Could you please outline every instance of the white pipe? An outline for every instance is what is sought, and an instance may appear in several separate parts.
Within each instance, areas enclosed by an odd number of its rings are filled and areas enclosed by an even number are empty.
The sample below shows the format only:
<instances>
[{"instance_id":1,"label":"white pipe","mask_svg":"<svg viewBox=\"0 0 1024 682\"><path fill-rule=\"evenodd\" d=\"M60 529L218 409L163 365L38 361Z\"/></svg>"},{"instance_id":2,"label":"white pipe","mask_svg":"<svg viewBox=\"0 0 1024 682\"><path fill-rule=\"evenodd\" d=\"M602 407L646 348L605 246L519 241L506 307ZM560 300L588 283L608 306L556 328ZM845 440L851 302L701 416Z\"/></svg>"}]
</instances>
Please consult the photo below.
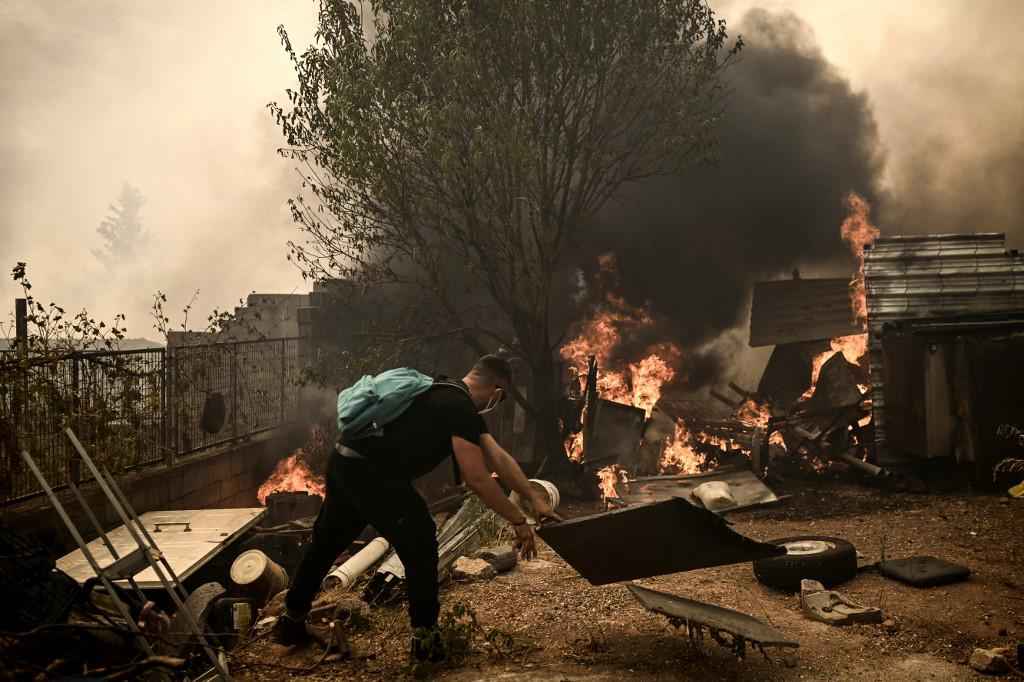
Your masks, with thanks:
<instances>
[{"instance_id":1,"label":"white pipe","mask_svg":"<svg viewBox=\"0 0 1024 682\"><path fill-rule=\"evenodd\" d=\"M386 573L400 579L405 579L405 567L401 560L394 551L385 560L378 569L376 573Z\"/></svg>"},{"instance_id":2,"label":"white pipe","mask_svg":"<svg viewBox=\"0 0 1024 682\"><path fill-rule=\"evenodd\" d=\"M390 546L387 540L382 537L378 537L371 541L362 549L328 574L323 580L322 585L323 590L338 588L348 589L356 580L387 552Z\"/></svg>"}]
</instances>

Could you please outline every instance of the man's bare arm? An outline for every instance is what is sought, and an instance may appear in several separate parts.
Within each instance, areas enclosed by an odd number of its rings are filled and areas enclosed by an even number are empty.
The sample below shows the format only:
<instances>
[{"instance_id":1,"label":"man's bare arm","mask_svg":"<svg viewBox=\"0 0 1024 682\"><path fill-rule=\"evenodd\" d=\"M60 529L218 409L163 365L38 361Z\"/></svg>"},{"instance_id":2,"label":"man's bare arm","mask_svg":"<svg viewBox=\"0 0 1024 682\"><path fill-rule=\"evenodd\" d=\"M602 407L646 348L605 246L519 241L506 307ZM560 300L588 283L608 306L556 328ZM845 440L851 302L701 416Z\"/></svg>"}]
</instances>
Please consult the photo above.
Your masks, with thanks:
<instances>
[{"instance_id":1,"label":"man's bare arm","mask_svg":"<svg viewBox=\"0 0 1024 682\"><path fill-rule=\"evenodd\" d=\"M498 483L491 476L485 461L485 455L479 446L459 437L452 437L453 451L466 485L490 508L513 524L523 522L525 517L522 511L508 499ZM519 471L525 484L526 479ZM498 471L499 476L503 475Z\"/></svg>"},{"instance_id":2,"label":"man's bare arm","mask_svg":"<svg viewBox=\"0 0 1024 682\"><path fill-rule=\"evenodd\" d=\"M504 450L490 434L482 434L481 439L481 447L487 465L490 470L497 473L502 482L525 499L533 499L535 493L518 463L511 455Z\"/></svg>"},{"instance_id":3,"label":"man's bare arm","mask_svg":"<svg viewBox=\"0 0 1024 682\"><path fill-rule=\"evenodd\" d=\"M543 517L548 517L555 520L561 520L560 516L555 512L544 495L540 494L529 482L518 463L508 452L504 450L490 434L482 434L481 439L481 445L486 462L489 468L496 473L503 482L525 499L530 500L537 513Z\"/></svg>"}]
</instances>

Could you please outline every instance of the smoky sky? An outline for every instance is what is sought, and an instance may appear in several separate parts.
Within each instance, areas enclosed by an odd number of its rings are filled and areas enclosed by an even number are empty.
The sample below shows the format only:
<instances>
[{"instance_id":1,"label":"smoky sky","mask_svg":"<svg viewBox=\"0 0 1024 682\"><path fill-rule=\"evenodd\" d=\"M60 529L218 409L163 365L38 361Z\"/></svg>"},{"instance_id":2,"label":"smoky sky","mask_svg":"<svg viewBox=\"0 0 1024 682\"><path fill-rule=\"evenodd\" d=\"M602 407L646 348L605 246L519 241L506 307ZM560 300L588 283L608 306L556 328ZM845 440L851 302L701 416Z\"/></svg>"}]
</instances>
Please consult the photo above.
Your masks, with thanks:
<instances>
[{"instance_id":1,"label":"smoky sky","mask_svg":"<svg viewBox=\"0 0 1024 682\"><path fill-rule=\"evenodd\" d=\"M663 178L632 186L601 216L595 237L588 240L588 258L612 251L618 260L622 293L633 305L649 304L663 324L623 351L629 354L659 336L692 348L710 340L744 320L751 282L790 273L793 268L819 271L824 263L850 270L838 230L845 214L843 199L851 189L877 202L884 159L868 96L855 91L823 56L806 25L794 14L751 10L734 29L746 42L740 59L725 76L731 92L719 131L720 147L715 165L695 167L683 177ZM690 381L713 378L716 366L713 353Z\"/></svg>"},{"instance_id":2,"label":"smoky sky","mask_svg":"<svg viewBox=\"0 0 1024 682\"><path fill-rule=\"evenodd\" d=\"M18 294L9 273L16 261L27 261L34 294L45 303L52 300L73 311L84 309L109 322L117 312L126 313L129 335L159 338L149 314L155 291L165 291L173 325L183 322L181 308L200 290L188 323L201 329L211 308L229 309L253 290L284 293L309 290L288 260L286 242L296 234L285 202L298 185L292 164L275 156L282 139L265 107L296 80L274 29L284 22L300 45L307 44L313 29L314 3L271 0L161 3L124 0L6 0L0 4L0 105L4 114L0 150L0 335ZM143 194L142 225L152 236L152 249L108 271L91 253L103 243L96 231L126 181Z\"/></svg>"},{"instance_id":3,"label":"smoky sky","mask_svg":"<svg viewBox=\"0 0 1024 682\"><path fill-rule=\"evenodd\" d=\"M758 279L788 276L795 266L806 276L843 274L853 266L838 235L844 192L855 189L873 201L875 221L885 234L937 231L1006 231L1013 247L1024 246L1024 13L1018 0L945 0L941 3L897 3L887 0L711 0L748 46L728 76L734 93L722 125L719 166L696 169L685 178L633 186L602 215L597 235L582 246L587 266L603 249L618 253L627 297L637 305L649 300L670 322L663 337L695 347L724 333L731 353L744 353L748 287ZM122 0L6 0L0 3L0 210L0 324L17 292L7 275L14 262L26 259L38 293L73 310L85 306L105 318L126 311L131 334L154 336L146 315L153 290L164 289L176 310L199 288L198 321L211 306L228 307L252 289L284 293L309 289L286 260L286 240L300 238L284 204L299 188L293 168L273 153L282 141L263 107L296 81L273 30L284 22L298 50L308 45L315 26L316 3L304 0L185 0L169 3ZM95 229L125 181L139 187L146 199L142 220L158 247L120 274L106 275L89 251L99 245Z\"/></svg>"}]
</instances>

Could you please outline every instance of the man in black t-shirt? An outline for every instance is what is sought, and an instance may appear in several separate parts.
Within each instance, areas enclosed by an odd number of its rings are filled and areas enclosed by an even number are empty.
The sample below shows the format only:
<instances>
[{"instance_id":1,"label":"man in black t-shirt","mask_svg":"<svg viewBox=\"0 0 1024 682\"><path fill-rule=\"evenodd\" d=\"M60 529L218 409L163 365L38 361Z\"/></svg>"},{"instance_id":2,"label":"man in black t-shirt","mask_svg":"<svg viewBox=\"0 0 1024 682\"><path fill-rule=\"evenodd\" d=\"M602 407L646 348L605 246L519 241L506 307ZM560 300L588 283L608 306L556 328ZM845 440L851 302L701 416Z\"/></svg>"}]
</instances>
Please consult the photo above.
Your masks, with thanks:
<instances>
[{"instance_id":1,"label":"man in black t-shirt","mask_svg":"<svg viewBox=\"0 0 1024 682\"><path fill-rule=\"evenodd\" d=\"M509 500L491 474L495 472L502 482L530 501L541 518L560 519L545 498L533 489L516 461L491 436L481 415L495 408L504 398L512 377L507 359L484 355L461 381L441 380L415 399L402 415L383 427L383 434L341 443L328 464L326 494L313 533L286 598L286 611L275 626L275 639L284 644L299 643L306 638L304 621L322 581L338 555L370 524L393 545L405 568L410 620L414 631L412 652L415 659L437 657L439 639L436 626L439 611L436 527L424 501L411 482L425 474L449 456L454 456L456 468L463 481L485 504L514 525L517 547L525 559L536 555L535 537L522 512Z\"/></svg>"}]
</instances>

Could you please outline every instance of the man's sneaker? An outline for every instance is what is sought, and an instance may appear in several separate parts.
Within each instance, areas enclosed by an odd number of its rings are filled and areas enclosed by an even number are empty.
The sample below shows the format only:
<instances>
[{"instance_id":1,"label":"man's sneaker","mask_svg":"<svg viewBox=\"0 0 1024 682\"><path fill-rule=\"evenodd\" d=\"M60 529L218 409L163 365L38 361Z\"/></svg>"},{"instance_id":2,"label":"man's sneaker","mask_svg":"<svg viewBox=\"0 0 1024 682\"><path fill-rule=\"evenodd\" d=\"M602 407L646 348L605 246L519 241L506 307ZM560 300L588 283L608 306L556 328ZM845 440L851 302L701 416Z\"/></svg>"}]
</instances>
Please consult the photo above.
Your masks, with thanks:
<instances>
[{"instance_id":1,"label":"man's sneaker","mask_svg":"<svg viewBox=\"0 0 1024 682\"><path fill-rule=\"evenodd\" d=\"M278 618L273 627L272 634L272 638L276 643L288 646L292 646L305 643L309 641L310 637L306 630L305 618L300 618L290 615L286 610Z\"/></svg>"},{"instance_id":2,"label":"man's sneaker","mask_svg":"<svg viewBox=\"0 0 1024 682\"><path fill-rule=\"evenodd\" d=\"M446 661L447 653L439 630L436 626L432 628L417 628L413 633L411 640L411 656L413 663L440 663Z\"/></svg>"}]
</instances>

